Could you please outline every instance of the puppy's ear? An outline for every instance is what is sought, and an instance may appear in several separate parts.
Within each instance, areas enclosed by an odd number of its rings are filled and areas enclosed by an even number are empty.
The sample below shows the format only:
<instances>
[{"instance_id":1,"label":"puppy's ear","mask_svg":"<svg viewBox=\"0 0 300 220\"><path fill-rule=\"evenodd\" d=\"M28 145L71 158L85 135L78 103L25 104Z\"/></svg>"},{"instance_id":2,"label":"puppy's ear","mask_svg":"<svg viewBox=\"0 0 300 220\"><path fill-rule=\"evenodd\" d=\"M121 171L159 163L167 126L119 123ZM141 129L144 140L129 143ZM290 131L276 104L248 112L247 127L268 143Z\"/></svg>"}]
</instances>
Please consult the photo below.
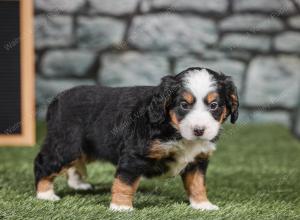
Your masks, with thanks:
<instances>
[{"instance_id":1,"label":"puppy's ear","mask_svg":"<svg viewBox=\"0 0 300 220\"><path fill-rule=\"evenodd\" d=\"M153 123L161 123L165 121L167 117L167 109L171 102L173 96L175 95L179 85L177 81L174 76L169 75L162 78L160 85L156 87L151 101L148 109L150 122Z\"/></svg>"},{"instance_id":2,"label":"puppy's ear","mask_svg":"<svg viewBox=\"0 0 300 220\"><path fill-rule=\"evenodd\" d=\"M228 109L231 117L230 121L234 124L237 120L239 115L238 107L239 109L239 100L237 92L237 89L233 82L231 77L227 76L226 75L226 80L225 78L224 82L226 97L226 106Z\"/></svg>"}]
</instances>

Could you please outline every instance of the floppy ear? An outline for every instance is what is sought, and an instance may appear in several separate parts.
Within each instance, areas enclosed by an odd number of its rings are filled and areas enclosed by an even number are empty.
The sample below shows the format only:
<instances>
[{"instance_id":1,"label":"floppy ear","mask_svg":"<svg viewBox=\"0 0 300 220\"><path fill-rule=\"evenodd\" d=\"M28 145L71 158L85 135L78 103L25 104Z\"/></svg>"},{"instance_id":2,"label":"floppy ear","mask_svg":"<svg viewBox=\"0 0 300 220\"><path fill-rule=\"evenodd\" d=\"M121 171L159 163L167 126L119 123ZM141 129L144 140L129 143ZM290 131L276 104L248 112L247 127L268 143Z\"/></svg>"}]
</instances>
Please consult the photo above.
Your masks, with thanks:
<instances>
[{"instance_id":1,"label":"floppy ear","mask_svg":"<svg viewBox=\"0 0 300 220\"><path fill-rule=\"evenodd\" d=\"M234 124L237 121L239 114L238 110L239 106L239 100L237 92L237 89L233 82L231 77L227 76L224 82L226 97L226 106L229 110L229 113L231 117L230 121Z\"/></svg>"},{"instance_id":2,"label":"floppy ear","mask_svg":"<svg viewBox=\"0 0 300 220\"><path fill-rule=\"evenodd\" d=\"M148 110L149 118L151 123L161 123L165 121L167 117L167 108L170 104L173 96L176 92L178 87L178 84L174 76L169 75L162 78L160 85L156 87L151 101Z\"/></svg>"}]
</instances>

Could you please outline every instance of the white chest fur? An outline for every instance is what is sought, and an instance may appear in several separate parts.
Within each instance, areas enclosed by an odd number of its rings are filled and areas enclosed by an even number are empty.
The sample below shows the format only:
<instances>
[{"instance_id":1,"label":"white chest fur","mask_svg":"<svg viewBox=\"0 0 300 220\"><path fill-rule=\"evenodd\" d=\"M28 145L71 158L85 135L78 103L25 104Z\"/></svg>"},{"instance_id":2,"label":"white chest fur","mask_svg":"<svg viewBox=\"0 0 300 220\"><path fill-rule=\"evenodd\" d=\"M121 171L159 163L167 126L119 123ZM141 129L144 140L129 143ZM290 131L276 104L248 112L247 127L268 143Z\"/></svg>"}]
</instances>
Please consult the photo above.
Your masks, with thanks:
<instances>
[{"instance_id":1,"label":"white chest fur","mask_svg":"<svg viewBox=\"0 0 300 220\"><path fill-rule=\"evenodd\" d=\"M175 156L175 161L170 162L168 165L170 169L166 176L173 176L177 175L186 167L188 163L193 162L196 156L202 153L206 154L210 154L211 153L216 149L215 144L208 141L204 141L200 140L196 141L189 141L184 140L176 142L174 141L163 143L163 147L174 154Z\"/></svg>"}]
</instances>

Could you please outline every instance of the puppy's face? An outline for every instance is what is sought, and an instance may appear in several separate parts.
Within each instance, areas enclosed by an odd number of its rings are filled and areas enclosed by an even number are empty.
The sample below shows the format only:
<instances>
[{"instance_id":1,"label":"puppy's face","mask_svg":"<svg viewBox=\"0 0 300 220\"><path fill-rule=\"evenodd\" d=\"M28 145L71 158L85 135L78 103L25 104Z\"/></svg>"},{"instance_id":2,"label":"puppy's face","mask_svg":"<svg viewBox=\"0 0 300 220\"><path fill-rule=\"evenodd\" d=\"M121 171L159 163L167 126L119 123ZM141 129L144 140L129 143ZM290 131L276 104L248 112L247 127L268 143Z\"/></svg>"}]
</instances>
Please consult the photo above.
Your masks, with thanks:
<instances>
[{"instance_id":1,"label":"puppy's face","mask_svg":"<svg viewBox=\"0 0 300 220\"><path fill-rule=\"evenodd\" d=\"M180 87L175 96L173 96L168 110L171 123L180 133L182 137L188 140L195 140L199 139L208 140L213 140L218 135L221 125L230 114L232 124L237 120L238 114L238 97L236 93L236 89L230 78L222 74L216 73L210 70L197 68L193 68L185 71L175 76L180 79Z\"/></svg>"}]
</instances>

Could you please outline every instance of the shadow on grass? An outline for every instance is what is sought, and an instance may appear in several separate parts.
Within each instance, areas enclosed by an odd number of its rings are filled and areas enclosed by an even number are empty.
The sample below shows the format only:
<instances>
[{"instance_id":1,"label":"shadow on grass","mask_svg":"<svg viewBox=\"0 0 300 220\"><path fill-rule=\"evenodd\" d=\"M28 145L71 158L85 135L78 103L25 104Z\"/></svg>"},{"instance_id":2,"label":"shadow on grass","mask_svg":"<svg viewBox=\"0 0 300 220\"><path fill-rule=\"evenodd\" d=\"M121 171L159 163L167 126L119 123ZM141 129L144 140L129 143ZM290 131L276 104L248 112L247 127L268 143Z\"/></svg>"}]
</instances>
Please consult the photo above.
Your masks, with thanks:
<instances>
[{"instance_id":1,"label":"shadow on grass","mask_svg":"<svg viewBox=\"0 0 300 220\"><path fill-rule=\"evenodd\" d=\"M183 202L187 204L189 203L186 197L182 197L181 199L178 199L178 196L174 196L174 194L165 192L155 189L155 190L148 187L140 187L137 192L135 196L135 201L139 201L135 205L136 208L140 209L144 208L155 207L159 208L163 205L167 205L173 203ZM109 183L103 184L99 183L97 184L93 184L93 189L89 190L74 190L70 188L66 189L58 190L57 193L62 199L68 196L74 197L72 196L82 196L83 198L87 198L93 196L97 196L101 197L105 196L111 196L111 188L112 182L110 185ZM102 197L101 201L109 205L110 199L105 202ZM156 202L159 200L164 200L160 202ZM174 188L174 193L176 190Z\"/></svg>"}]
</instances>

